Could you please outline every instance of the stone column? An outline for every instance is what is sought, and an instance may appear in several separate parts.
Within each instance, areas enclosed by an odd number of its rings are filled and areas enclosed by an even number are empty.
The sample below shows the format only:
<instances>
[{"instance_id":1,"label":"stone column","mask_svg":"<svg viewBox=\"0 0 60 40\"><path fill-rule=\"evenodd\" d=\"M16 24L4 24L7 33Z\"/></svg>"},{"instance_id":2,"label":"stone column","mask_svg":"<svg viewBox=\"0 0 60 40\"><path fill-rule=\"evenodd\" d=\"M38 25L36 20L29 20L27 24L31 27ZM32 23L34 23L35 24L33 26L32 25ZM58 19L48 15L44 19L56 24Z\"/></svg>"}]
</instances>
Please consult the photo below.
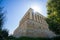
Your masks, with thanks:
<instances>
[{"instance_id":1,"label":"stone column","mask_svg":"<svg viewBox=\"0 0 60 40\"><path fill-rule=\"evenodd\" d=\"M34 22L36 20L35 15L34 13Z\"/></svg>"}]
</instances>

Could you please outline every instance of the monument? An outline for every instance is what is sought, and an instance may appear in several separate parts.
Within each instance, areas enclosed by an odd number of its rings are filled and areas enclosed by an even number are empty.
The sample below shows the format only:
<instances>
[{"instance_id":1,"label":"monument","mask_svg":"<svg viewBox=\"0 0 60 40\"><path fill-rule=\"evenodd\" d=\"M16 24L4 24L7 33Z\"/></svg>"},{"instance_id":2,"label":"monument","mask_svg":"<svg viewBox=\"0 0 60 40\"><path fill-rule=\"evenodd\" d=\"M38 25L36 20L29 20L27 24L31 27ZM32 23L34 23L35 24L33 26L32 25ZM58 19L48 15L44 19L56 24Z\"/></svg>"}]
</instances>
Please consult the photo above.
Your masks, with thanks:
<instances>
[{"instance_id":1,"label":"monument","mask_svg":"<svg viewBox=\"0 0 60 40\"><path fill-rule=\"evenodd\" d=\"M47 18L45 17L39 13L38 12L34 12L34 11L31 7L25 14L21 20L19 24L19 25L16 30L15 30L13 35L16 37L26 36L29 37L54 37L56 35L51 31L50 31L48 27L49 27L45 19Z\"/></svg>"}]
</instances>

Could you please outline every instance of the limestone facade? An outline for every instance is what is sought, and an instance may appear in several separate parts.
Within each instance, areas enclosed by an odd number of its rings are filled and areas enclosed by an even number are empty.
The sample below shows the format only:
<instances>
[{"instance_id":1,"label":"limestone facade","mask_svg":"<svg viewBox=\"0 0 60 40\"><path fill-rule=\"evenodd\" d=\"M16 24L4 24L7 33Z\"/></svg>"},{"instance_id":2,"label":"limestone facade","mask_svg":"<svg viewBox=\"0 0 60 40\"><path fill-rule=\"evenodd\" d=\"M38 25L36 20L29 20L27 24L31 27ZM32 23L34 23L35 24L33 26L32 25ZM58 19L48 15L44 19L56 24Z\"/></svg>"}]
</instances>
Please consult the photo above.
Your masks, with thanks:
<instances>
[{"instance_id":1,"label":"limestone facade","mask_svg":"<svg viewBox=\"0 0 60 40\"><path fill-rule=\"evenodd\" d=\"M21 20L19 24L19 27L15 30L13 35L16 37L24 36L33 37L52 37L56 35L51 31L49 30L47 22L45 21L45 17L39 13L38 12L34 12L34 10L30 8L26 13Z\"/></svg>"}]
</instances>

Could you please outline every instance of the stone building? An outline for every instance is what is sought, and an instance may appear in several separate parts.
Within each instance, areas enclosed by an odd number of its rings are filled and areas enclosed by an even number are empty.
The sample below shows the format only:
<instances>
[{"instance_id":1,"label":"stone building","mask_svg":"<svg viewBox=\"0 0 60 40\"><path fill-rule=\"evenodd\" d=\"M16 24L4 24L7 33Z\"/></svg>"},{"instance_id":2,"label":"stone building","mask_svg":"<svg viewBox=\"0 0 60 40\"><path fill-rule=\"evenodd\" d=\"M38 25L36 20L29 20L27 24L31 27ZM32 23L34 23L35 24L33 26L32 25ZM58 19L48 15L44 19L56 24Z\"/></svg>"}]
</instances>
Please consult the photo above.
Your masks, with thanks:
<instances>
[{"instance_id":1,"label":"stone building","mask_svg":"<svg viewBox=\"0 0 60 40\"><path fill-rule=\"evenodd\" d=\"M15 30L13 35L16 37L24 36L33 37L52 37L56 35L51 31L49 30L47 22L45 20L46 18L44 16L37 12L34 12L34 10L30 8L25 14L21 20L19 24L19 28L18 26L16 30Z\"/></svg>"}]
</instances>

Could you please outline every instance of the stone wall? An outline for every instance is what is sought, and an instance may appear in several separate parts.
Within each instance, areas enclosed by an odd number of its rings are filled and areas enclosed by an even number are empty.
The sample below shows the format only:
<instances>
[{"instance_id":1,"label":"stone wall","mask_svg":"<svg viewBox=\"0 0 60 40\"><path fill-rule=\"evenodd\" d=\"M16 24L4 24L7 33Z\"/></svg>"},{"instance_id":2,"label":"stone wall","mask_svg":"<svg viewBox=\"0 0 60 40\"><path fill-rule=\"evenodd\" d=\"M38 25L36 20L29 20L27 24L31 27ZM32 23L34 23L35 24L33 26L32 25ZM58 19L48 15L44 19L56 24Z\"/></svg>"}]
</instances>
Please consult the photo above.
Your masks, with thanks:
<instances>
[{"instance_id":1,"label":"stone wall","mask_svg":"<svg viewBox=\"0 0 60 40\"><path fill-rule=\"evenodd\" d=\"M39 13L38 12L34 12L33 9L30 8L26 13L21 20L19 24L19 27L15 30L13 35L16 37L24 36L35 37L52 37L56 35L51 31L49 30L47 22L45 21L45 17Z\"/></svg>"}]
</instances>

